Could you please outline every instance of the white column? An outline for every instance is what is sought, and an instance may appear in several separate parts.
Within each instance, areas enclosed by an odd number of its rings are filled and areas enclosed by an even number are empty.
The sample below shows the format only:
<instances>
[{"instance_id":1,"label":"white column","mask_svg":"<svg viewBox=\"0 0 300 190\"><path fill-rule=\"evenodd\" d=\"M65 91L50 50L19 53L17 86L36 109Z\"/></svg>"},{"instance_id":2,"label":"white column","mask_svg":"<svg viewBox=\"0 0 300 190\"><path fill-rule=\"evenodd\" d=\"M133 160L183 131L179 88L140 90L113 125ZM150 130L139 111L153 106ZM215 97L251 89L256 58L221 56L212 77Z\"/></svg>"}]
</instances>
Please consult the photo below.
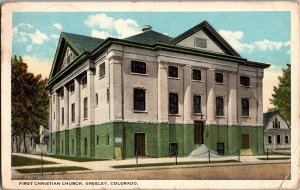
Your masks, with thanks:
<instances>
[{"instance_id":1,"label":"white column","mask_svg":"<svg viewBox=\"0 0 300 190\"><path fill-rule=\"evenodd\" d=\"M256 81L257 79L256 86L256 95L257 99L256 97L257 105L256 103L257 107L256 109L257 115L257 122L256 124L260 126L263 126L263 90L262 92L263 86L263 81L262 83L263 77L259 76L257 76Z\"/></svg>"},{"instance_id":2,"label":"white column","mask_svg":"<svg viewBox=\"0 0 300 190\"><path fill-rule=\"evenodd\" d=\"M236 73L229 73L227 74L228 78L228 87L229 91L228 106L228 114L227 112L228 118L228 125L237 125L237 121L238 117L237 108L238 103L237 96L237 77Z\"/></svg>"},{"instance_id":3,"label":"white column","mask_svg":"<svg viewBox=\"0 0 300 190\"><path fill-rule=\"evenodd\" d=\"M168 98L169 94L168 89L168 66L167 62L159 61L158 64L158 121L161 122L167 122L168 120Z\"/></svg>"},{"instance_id":4,"label":"white column","mask_svg":"<svg viewBox=\"0 0 300 190\"><path fill-rule=\"evenodd\" d=\"M68 86L64 86L63 89L64 87L64 128L67 129L69 128L69 93Z\"/></svg>"},{"instance_id":5,"label":"white column","mask_svg":"<svg viewBox=\"0 0 300 190\"><path fill-rule=\"evenodd\" d=\"M76 127L80 127L81 115L81 111L80 107L81 105L80 103L81 91L80 78L75 78L74 80L75 96L75 121Z\"/></svg>"},{"instance_id":6,"label":"white column","mask_svg":"<svg viewBox=\"0 0 300 190\"><path fill-rule=\"evenodd\" d=\"M214 73L215 73L213 69L209 69L208 71L207 69L207 122L205 123L210 124L214 124L216 123L215 118L215 99L216 99L215 95L215 91L214 86L215 82Z\"/></svg>"},{"instance_id":7,"label":"white column","mask_svg":"<svg viewBox=\"0 0 300 190\"><path fill-rule=\"evenodd\" d=\"M56 104L55 102L56 106L56 117L55 115L56 121L56 131L59 131L60 129L60 97L56 91L55 96Z\"/></svg>"},{"instance_id":8,"label":"white column","mask_svg":"<svg viewBox=\"0 0 300 190\"><path fill-rule=\"evenodd\" d=\"M183 68L184 72L184 109L184 122L187 123L191 123L192 121L192 112L193 108L192 103L191 83L191 68L190 66L186 66Z\"/></svg>"},{"instance_id":9,"label":"white column","mask_svg":"<svg viewBox=\"0 0 300 190\"><path fill-rule=\"evenodd\" d=\"M87 70L87 78L88 96L88 113L89 117L88 118L90 122L90 124L94 124L95 118L95 89L94 82L95 70L91 68Z\"/></svg>"}]
</instances>

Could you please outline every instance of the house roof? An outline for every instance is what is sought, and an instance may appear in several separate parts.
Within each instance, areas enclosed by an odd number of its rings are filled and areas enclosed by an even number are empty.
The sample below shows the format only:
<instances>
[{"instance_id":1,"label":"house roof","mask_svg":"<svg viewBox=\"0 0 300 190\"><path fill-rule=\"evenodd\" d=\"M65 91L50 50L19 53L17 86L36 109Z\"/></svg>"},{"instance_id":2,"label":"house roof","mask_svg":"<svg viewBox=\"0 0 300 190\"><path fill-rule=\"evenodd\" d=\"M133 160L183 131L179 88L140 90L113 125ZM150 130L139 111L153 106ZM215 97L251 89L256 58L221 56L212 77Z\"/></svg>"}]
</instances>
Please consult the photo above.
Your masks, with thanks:
<instances>
[{"instance_id":1,"label":"house roof","mask_svg":"<svg viewBox=\"0 0 300 190\"><path fill-rule=\"evenodd\" d=\"M103 39L91 37L75 34L70 33L62 32L61 36L65 38L67 42L74 46L74 47L78 54L80 54L84 52L85 51L90 52L95 48L102 42L104 41Z\"/></svg>"},{"instance_id":2,"label":"house roof","mask_svg":"<svg viewBox=\"0 0 300 190\"><path fill-rule=\"evenodd\" d=\"M266 127L270 119L276 114L277 114L284 119L288 126L289 127L290 127L288 122L279 111L271 111L273 112L269 112L263 113L263 122L264 128Z\"/></svg>"},{"instance_id":3,"label":"house roof","mask_svg":"<svg viewBox=\"0 0 300 190\"><path fill-rule=\"evenodd\" d=\"M152 45L158 43L169 44L173 38L164 34L151 30L149 30L142 33L132 36L129 37L124 39L129 41L141 43Z\"/></svg>"}]
</instances>

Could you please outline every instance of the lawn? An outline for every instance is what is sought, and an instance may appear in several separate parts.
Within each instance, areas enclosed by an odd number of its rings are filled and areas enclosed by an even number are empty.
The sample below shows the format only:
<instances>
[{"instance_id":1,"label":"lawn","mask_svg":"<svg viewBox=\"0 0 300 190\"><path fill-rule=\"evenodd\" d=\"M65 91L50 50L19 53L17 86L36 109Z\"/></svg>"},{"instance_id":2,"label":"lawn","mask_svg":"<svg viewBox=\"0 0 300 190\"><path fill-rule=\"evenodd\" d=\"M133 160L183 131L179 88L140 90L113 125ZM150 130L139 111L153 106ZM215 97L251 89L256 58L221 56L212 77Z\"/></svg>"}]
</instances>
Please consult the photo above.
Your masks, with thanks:
<instances>
[{"instance_id":1,"label":"lawn","mask_svg":"<svg viewBox=\"0 0 300 190\"><path fill-rule=\"evenodd\" d=\"M11 163L12 167L21 166L39 165L41 164L41 160L39 159L34 159L26 157L20 156L12 155L12 161ZM43 164L55 164L57 163L53 162L43 160Z\"/></svg>"},{"instance_id":2,"label":"lawn","mask_svg":"<svg viewBox=\"0 0 300 190\"><path fill-rule=\"evenodd\" d=\"M175 162L168 162L164 163L157 163L143 164L139 164L138 167L148 167L165 166L174 166L175 164ZM193 161L189 162L178 162L177 165L185 165L202 164L207 164L208 162L209 161ZM227 163L238 162L240 161L234 160L216 160L214 161L209 162L211 163ZM113 166L113 168L133 168L137 166L135 164L131 164L129 165L121 165Z\"/></svg>"},{"instance_id":3,"label":"lawn","mask_svg":"<svg viewBox=\"0 0 300 190\"><path fill-rule=\"evenodd\" d=\"M43 173L55 172L59 172L74 171L89 170L89 169L81 167L71 166L67 166L69 167L55 167L47 168L43 168ZM41 173L41 168L31 168L29 169L17 169L15 170L21 173Z\"/></svg>"},{"instance_id":4,"label":"lawn","mask_svg":"<svg viewBox=\"0 0 300 190\"><path fill-rule=\"evenodd\" d=\"M83 162L96 161L103 161L108 159L100 159L94 158L78 157L65 156L59 155L47 155L47 157L49 157L61 159L73 161L79 162Z\"/></svg>"}]
</instances>

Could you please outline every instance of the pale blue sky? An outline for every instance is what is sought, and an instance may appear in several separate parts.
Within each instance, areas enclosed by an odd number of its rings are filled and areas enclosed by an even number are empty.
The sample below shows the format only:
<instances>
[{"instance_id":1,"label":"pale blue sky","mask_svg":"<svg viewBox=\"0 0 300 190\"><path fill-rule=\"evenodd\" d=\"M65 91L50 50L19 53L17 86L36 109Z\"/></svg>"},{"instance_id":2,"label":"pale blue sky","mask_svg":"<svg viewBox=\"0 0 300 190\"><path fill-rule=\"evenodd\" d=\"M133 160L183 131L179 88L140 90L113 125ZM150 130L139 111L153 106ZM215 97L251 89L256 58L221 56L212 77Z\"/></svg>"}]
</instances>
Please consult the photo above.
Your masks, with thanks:
<instances>
[{"instance_id":1,"label":"pale blue sky","mask_svg":"<svg viewBox=\"0 0 300 190\"><path fill-rule=\"evenodd\" d=\"M271 68L266 70L266 75L268 71L273 72L270 76L277 75L274 81L281 72L281 68L285 67L287 63L290 63L290 37L291 31L290 12L277 12L272 12L47 12L17 12L13 13L13 50L12 55L22 56L29 66L30 71L36 73L41 73L46 78L49 74L53 59L61 31L104 38L108 36L123 38L140 32L143 25L151 25L153 30L175 37L183 32L205 20L206 20L244 57L250 60L272 64Z\"/></svg>"}]
</instances>

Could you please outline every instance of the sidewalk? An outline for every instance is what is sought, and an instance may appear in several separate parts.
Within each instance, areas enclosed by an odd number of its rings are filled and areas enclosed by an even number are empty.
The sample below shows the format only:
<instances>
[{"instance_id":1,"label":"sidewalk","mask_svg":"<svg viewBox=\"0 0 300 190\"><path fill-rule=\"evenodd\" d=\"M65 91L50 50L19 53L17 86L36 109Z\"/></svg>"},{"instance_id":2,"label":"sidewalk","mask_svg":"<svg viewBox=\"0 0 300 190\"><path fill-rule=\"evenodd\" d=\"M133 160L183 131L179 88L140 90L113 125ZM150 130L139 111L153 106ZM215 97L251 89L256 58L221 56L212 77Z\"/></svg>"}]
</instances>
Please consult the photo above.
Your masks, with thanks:
<instances>
[{"instance_id":1,"label":"sidewalk","mask_svg":"<svg viewBox=\"0 0 300 190\"><path fill-rule=\"evenodd\" d=\"M136 165L136 160L135 158L123 160L111 160L99 161L79 162L43 156L43 160L55 162L58 164L43 165L44 168L55 167L71 166L75 166L87 168L91 170L90 172L109 171L130 170L134 170L137 168L132 168L120 169L114 168L111 166L124 165ZM161 158L150 158L140 157L138 160L138 164L159 163L164 163L168 162L170 163L174 163L174 165L168 166L159 166L158 168L190 167L209 166L232 165L255 164L278 163L283 163L290 162L290 160L260 160L256 158L266 158L266 155L262 155L260 156L240 156L240 162L224 163L210 163L204 164L182 165L175 165L175 157ZM207 157L198 158L178 157L177 160L178 163L183 162L198 161L202 161L209 162ZM211 158L210 161L221 160L238 160L238 156L223 156L225 157ZM37 155L26 154L20 153L12 153L12 155L22 156L37 159L41 159L41 156ZM35 165L31 166L27 166L11 167L14 169L39 168L41 165ZM281 155L270 155L269 158L276 157L288 157ZM147 167L143 168L138 168L139 170L144 169L153 169L158 167ZM81 173L78 170L77 173Z\"/></svg>"}]
</instances>

